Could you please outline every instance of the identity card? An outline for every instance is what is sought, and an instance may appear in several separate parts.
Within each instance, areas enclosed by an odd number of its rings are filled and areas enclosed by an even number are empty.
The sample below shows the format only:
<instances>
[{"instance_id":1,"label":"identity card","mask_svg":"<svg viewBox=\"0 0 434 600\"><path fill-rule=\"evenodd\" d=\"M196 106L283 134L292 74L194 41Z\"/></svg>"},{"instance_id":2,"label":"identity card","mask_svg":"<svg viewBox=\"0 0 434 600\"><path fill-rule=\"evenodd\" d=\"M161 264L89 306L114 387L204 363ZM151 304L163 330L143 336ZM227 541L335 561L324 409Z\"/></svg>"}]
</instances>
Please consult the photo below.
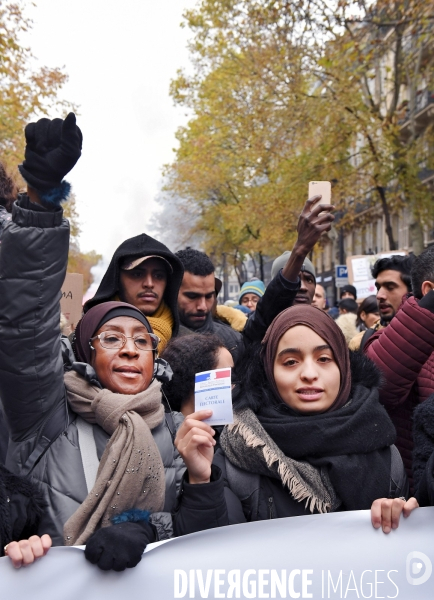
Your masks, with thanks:
<instances>
[{"instance_id":1,"label":"identity card","mask_svg":"<svg viewBox=\"0 0 434 600\"><path fill-rule=\"evenodd\" d=\"M204 421L212 426L229 424L233 422L231 374L231 368L224 368L198 373L195 376L195 411L210 409L213 411L213 415L208 419Z\"/></svg>"}]
</instances>

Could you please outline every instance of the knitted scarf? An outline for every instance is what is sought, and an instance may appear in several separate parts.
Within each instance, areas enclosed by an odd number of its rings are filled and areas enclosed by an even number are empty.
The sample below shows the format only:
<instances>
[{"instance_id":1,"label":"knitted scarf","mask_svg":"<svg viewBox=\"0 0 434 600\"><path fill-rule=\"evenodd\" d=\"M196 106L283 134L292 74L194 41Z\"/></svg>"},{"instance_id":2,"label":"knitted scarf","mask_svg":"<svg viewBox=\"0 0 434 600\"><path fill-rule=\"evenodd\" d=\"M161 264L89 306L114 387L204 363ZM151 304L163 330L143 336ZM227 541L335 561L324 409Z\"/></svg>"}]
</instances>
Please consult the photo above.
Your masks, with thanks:
<instances>
[{"instance_id":1,"label":"knitted scarf","mask_svg":"<svg viewBox=\"0 0 434 600\"><path fill-rule=\"evenodd\" d=\"M89 423L101 426L111 437L100 461L95 484L84 501L64 526L65 545L83 545L96 529L110 525L111 519L114 515L133 508L157 512L163 509L165 498L165 479L164 468L160 453L152 435L151 431L164 421L164 409L161 403L161 384L154 380L148 389L134 396L113 393L106 389L102 390L93 386L74 371L65 373L65 379L68 401L73 411Z\"/></svg>"},{"instance_id":2,"label":"knitted scarf","mask_svg":"<svg viewBox=\"0 0 434 600\"><path fill-rule=\"evenodd\" d=\"M162 351L163 352L172 336L174 320L172 312L165 302L163 301L155 313L151 316L146 316L155 334L159 336L160 340L158 347L158 352L161 356Z\"/></svg>"},{"instance_id":3,"label":"knitted scarf","mask_svg":"<svg viewBox=\"0 0 434 600\"><path fill-rule=\"evenodd\" d=\"M225 428L220 438L220 444L230 462L247 471L280 479L296 500L305 501L311 511L326 512L336 510L337 506L342 510L356 510L369 509L375 499L389 496L391 459L390 448L396 436L394 428L384 408L378 403L378 389L356 385L353 390L351 400L338 410L314 415L297 415L282 403L278 404L264 392L263 404L258 415L247 409L234 414L234 424Z\"/></svg>"},{"instance_id":4,"label":"knitted scarf","mask_svg":"<svg viewBox=\"0 0 434 600\"><path fill-rule=\"evenodd\" d=\"M308 462L294 460L286 456L264 430L254 412L248 408L238 412L234 412L234 422L223 429L220 438L220 444L226 456L231 463L246 471L281 480L282 485L286 487L296 501L306 501L306 505L312 513L316 511L323 513L334 511L339 506L340 502L335 493L326 470L313 468Z\"/></svg>"}]
</instances>

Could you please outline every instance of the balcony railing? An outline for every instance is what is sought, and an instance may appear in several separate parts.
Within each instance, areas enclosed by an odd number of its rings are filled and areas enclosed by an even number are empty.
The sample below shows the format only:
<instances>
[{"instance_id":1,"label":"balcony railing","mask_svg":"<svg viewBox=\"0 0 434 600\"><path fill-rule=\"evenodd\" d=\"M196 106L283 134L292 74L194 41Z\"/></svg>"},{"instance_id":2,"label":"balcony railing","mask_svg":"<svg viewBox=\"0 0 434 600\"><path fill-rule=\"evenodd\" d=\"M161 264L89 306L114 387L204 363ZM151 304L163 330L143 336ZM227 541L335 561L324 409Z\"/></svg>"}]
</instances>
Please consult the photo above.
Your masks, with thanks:
<instances>
[{"instance_id":1,"label":"balcony railing","mask_svg":"<svg viewBox=\"0 0 434 600\"><path fill-rule=\"evenodd\" d=\"M426 110L430 105L434 104L434 92L429 90L425 90L417 94L414 109L411 111L409 107L406 108L402 116L398 119L398 123L402 129L406 128L409 124L413 117L416 122L427 112Z\"/></svg>"}]
</instances>

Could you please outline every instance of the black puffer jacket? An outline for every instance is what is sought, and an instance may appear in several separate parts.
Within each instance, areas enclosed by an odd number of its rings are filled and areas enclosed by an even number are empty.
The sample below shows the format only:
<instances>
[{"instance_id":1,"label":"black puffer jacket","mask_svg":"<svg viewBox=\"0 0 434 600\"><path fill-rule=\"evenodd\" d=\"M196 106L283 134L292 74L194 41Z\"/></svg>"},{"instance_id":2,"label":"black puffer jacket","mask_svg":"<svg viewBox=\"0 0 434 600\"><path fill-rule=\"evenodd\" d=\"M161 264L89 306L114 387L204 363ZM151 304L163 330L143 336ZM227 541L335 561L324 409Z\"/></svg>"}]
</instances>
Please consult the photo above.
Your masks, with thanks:
<instances>
[{"instance_id":1,"label":"black puffer jacket","mask_svg":"<svg viewBox=\"0 0 434 600\"><path fill-rule=\"evenodd\" d=\"M13 208L13 219L4 229L0 257L0 296L2 303L0 314L0 392L11 436L6 466L17 475L29 475L43 494L48 506L40 525L40 532L50 534L55 545L63 545L63 525L87 496L87 491L76 423L77 416L69 410L66 397L60 331L60 290L65 276L69 242L69 224L63 217L62 210L48 211L30 202L27 196L21 196ZM166 499L164 512L153 516L161 537L165 537L171 526L170 512L174 506L177 490L185 468L183 462L173 445L172 434L164 422L152 432L162 457L166 480ZM99 426L93 425L93 431L98 457L102 455L109 436ZM175 428L183 419L175 417Z\"/></svg>"},{"instance_id":2,"label":"black puffer jacket","mask_svg":"<svg viewBox=\"0 0 434 600\"><path fill-rule=\"evenodd\" d=\"M0 465L0 556L4 556L4 546L13 541L18 541L37 534L42 515L46 509L46 505L42 496L38 491L28 480L17 476L8 471L4 466Z\"/></svg>"},{"instance_id":3,"label":"black puffer jacket","mask_svg":"<svg viewBox=\"0 0 434 600\"><path fill-rule=\"evenodd\" d=\"M252 521L306 515L312 514L305 502L297 502L288 490L275 475L265 476L243 470L230 463L222 449L218 449L214 458L211 481L207 484L195 485L188 484L187 473L184 477L174 517L175 535L180 535L221 526ZM353 381L351 397L358 397L357 404L363 412L365 407L377 405L391 425L384 410L378 404L378 391L379 379L378 372L372 364L362 356L353 356L352 361L352 377ZM386 482L390 497L408 496L408 483L402 460L396 447L384 448L390 458L390 482ZM349 484L357 489L371 475L366 470L358 476L355 470L355 479ZM346 438L344 454L352 447L352 441ZM375 430L377 426L373 421L371 431ZM299 460L310 460L315 466L315 460L306 458ZM358 505L358 509L365 509L370 507ZM355 462L356 468L361 467Z\"/></svg>"},{"instance_id":4,"label":"black puffer jacket","mask_svg":"<svg viewBox=\"0 0 434 600\"><path fill-rule=\"evenodd\" d=\"M434 395L432 395L422 404L415 409L413 420L414 426L413 430L414 438L413 467L413 473L415 489L415 495L421 506L434 506Z\"/></svg>"},{"instance_id":5,"label":"black puffer jacket","mask_svg":"<svg viewBox=\"0 0 434 600\"><path fill-rule=\"evenodd\" d=\"M178 299L178 292L182 281L184 270L181 261L163 244L146 234L141 234L123 242L117 249L114 254L107 270L93 298L87 301L84 307L84 312L96 305L114 299L116 295L119 295L120 287L120 262L127 258L131 259L147 256L158 256L167 260L174 271L168 277L167 284L164 295L164 299L166 303L171 310L174 318L174 325L172 333L173 338L177 335L180 325L177 305Z\"/></svg>"}]
</instances>

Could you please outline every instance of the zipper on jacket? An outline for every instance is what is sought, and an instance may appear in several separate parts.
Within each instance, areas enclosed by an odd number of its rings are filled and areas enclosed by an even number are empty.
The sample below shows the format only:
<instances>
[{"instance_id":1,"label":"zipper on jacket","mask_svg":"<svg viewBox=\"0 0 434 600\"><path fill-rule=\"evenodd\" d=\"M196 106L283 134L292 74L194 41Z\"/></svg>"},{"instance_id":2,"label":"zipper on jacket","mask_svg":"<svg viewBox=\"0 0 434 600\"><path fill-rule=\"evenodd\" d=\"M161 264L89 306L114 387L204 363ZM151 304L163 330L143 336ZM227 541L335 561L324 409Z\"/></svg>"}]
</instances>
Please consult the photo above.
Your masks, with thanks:
<instances>
[{"instance_id":1,"label":"zipper on jacket","mask_svg":"<svg viewBox=\"0 0 434 600\"><path fill-rule=\"evenodd\" d=\"M274 505L274 500L272 496L268 498L269 512L269 519L273 519L275 518Z\"/></svg>"}]
</instances>

